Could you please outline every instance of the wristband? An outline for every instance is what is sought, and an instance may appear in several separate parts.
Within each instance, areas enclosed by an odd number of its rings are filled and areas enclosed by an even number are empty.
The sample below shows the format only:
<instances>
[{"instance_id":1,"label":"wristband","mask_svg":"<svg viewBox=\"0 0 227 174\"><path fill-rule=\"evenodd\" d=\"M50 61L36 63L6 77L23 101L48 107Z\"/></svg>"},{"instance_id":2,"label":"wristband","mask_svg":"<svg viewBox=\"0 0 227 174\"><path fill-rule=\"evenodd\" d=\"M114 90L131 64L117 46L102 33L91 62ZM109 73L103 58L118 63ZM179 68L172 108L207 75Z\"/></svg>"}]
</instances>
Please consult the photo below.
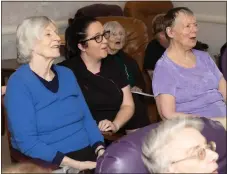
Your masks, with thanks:
<instances>
[{"instance_id":1,"label":"wristband","mask_svg":"<svg viewBox=\"0 0 227 174\"><path fill-rule=\"evenodd\" d=\"M105 150L105 148L103 147L101 148L99 148L96 153L97 157L98 155L100 150Z\"/></svg>"}]
</instances>

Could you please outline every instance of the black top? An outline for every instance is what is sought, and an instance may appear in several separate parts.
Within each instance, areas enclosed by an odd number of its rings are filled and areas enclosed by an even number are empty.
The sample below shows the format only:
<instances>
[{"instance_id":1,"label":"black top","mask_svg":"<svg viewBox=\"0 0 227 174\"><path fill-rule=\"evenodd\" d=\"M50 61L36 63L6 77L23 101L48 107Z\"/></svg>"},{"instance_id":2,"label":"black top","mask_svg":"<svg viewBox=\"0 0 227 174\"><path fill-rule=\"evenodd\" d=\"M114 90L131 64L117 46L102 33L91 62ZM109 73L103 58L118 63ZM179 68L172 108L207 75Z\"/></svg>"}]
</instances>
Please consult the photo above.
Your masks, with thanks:
<instances>
[{"instance_id":1,"label":"black top","mask_svg":"<svg viewBox=\"0 0 227 174\"><path fill-rule=\"evenodd\" d=\"M162 55L165 51L167 49L163 47L158 41L158 40L155 39L151 41L148 45L145 52L144 65L144 69L150 70L154 70L156 62L160 59Z\"/></svg>"},{"instance_id":2,"label":"black top","mask_svg":"<svg viewBox=\"0 0 227 174\"><path fill-rule=\"evenodd\" d=\"M94 74L87 70L86 66L83 61L80 57L74 57L71 59L65 60L59 64L67 67L71 69L74 73L76 77L90 110L94 118L97 122L106 119L113 121L122 104L123 96L122 88L128 85L128 82L125 74L114 60L106 58L102 60L100 71L98 74Z\"/></svg>"},{"instance_id":3,"label":"black top","mask_svg":"<svg viewBox=\"0 0 227 174\"><path fill-rule=\"evenodd\" d=\"M141 71L136 61L127 54L121 50L119 52L114 55L108 55L108 58L112 58L113 59L119 64L122 71L125 71L126 76L131 87L132 87L136 86L140 88L144 91L145 91L145 82ZM120 65L123 64L124 64L124 66ZM118 60L120 59L121 61Z\"/></svg>"}]
</instances>

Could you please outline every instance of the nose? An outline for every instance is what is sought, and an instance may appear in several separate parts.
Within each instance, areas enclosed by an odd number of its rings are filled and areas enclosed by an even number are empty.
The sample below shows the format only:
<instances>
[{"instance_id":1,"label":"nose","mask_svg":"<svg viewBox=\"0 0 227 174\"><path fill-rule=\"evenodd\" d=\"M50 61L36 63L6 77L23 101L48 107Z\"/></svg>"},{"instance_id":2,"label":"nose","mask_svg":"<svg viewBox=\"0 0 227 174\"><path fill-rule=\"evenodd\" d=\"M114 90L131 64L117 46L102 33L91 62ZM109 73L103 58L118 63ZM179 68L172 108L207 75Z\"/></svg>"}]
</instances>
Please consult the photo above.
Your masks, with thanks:
<instances>
[{"instance_id":1,"label":"nose","mask_svg":"<svg viewBox=\"0 0 227 174\"><path fill-rule=\"evenodd\" d=\"M207 152L207 157L209 162L216 162L217 161L219 157L218 153L209 149L208 148L206 154Z\"/></svg>"},{"instance_id":2,"label":"nose","mask_svg":"<svg viewBox=\"0 0 227 174\"><path fill-rule=\"evenodd\" d=\"M103 38L102 43L107 44L108 43L107 39L103 36Z\"/></svg>"},{"instance_id":3,"label":"nose","mask_svg":"<svg viewBox=\"0 0 227 174\"><path fill-rule=\"evenodd\" d=\"M54 39L54 40L59 41L61 41L61 39L59 35L57 34L55 34Z\"/></svg>"}]
</instances>

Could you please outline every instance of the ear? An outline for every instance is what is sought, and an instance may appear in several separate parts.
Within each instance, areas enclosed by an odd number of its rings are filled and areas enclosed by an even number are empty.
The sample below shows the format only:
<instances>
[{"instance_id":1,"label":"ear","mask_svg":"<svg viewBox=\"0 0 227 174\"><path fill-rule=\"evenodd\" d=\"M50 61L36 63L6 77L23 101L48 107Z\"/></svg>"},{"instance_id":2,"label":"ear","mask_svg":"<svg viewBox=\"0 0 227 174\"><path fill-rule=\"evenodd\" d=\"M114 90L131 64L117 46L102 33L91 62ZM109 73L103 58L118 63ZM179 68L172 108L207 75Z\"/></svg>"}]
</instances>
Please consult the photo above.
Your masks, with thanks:
<instances>
[{"instance_id":1,"label":"ear","mask_svg":"<svg viewBox=\"0 0 227 174\"><path fill-rule=\"evenodd\" d=\"M172 28L171 27L167 27L166 30L167 35L171 38L173 38L174 34Z\"/></svg>"},{"instance_id":2,"label":"ear","mask_svg":"<svg viewBox=\"0 0 227 174\"><path fill-rule=\"evenodd\" d=\"M77 45L79 49L83 52L85 51L85 50L84 46L80 43Z\"/></svg>"}]
</instances>

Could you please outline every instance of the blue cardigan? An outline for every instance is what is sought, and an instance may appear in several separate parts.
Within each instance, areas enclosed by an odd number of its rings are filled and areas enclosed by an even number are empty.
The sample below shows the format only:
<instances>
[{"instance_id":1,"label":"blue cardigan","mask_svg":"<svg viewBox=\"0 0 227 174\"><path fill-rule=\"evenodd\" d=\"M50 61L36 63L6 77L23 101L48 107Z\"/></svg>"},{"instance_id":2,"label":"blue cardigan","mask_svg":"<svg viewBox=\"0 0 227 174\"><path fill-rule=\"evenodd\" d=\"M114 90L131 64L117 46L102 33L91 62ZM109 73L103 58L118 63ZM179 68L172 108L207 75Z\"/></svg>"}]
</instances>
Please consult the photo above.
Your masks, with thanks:
<instances>
[{"instance_id":1,"label":"blue cardigan","mask_svg":"<svg viewBox=\"0 0 227 174\"><path fill-rule=\"evenodd\" d=\"M59 83L59 88L57 93L54 93L48 90L41 82L37 76L33 73L28 64L21 66L10 78L8 82L6 95L5 97L5 101L8 117L8 124L11 135L11 140L12 146L27 155L33 158L38 158L47 161L52 162L59 153L63 154L81 149L94 144L104 141L95 121L94 121L85 101L79 86L72 71L64 67L54 65L54 68L58 75Z\"/></svg>"}]
</instances>

